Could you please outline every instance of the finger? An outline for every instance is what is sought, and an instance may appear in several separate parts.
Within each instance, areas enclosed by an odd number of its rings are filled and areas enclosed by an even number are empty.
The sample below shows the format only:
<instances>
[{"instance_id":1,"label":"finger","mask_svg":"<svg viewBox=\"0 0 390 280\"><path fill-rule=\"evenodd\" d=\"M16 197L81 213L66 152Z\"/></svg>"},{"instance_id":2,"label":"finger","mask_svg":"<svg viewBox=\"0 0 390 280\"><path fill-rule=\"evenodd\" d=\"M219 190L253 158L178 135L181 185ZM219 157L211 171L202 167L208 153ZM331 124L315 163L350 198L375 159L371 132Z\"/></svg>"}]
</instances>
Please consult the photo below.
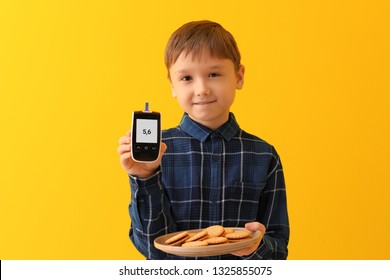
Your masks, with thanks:
<instances>
[{"instance_id":1,"label":"finger","mask_svg":"<svg viewBox=\"0 0 390 280\"><path fill-rule=\"evenodd\" d=\"M124 153L132 152L131 151L131 145L127 144L123 144L119 146L118 146L117 150L120 155Z\"/></svg>"},{"instance_id":2,"label":"finger","mask_svg":"<svg viewBox=\"0 0 390 280\"><path fill-rule=\"evenodd\" d=\"M245 226L246 229L251 231L253 232L260 231L264 234L266 231L266 229L264 225L258 222L248 222L250 223L246 223Z\"/></svg>"},{"instance_id":3,"label":"finger","mask_svg":"<svg viewBox=\"0 0 390 280\"><path fill-rule=\"evenodd\" d=\"M131 167L133 163L132 160L131 153L124 153L120 155L120 161L123 167L127 170L129 170Z\"/></svg>"},{"instance_id":4,"label":"finger","mask_svg":"<svg viewBox=\"0 0 390 280\"><path fill-rule=\"evenodd\" d=\"M120 158L121 162L124 162L130 159L131 157L131 153L124 153L120 155Z\"/></svg>"},{"instance_id":5,"label":"finger","mask_svg":"<svg viewBox=\"0 0 390 280\"><path fill-rule=\"evenodd\" d=\"M165 153L167 149L167 145L163 142L160 143L161 154L164 154Z\"/></svg>"},{"instance_id":6,"label":"finger","mask_svg":"<svg viewBox=\"0 0 390 280\"><path fill-rule=\"evenodd\" d=\"M163 142L161 142L160 145L160 151L159 156L157 160L158 161L160 162L162 158L162 157L166 151L167 149L167 145Z\"/></svg>"},{"instance_id":7,"label":"finger","mask_svg":"<svg viewBox=\"0 0 390 280\"><path fill-rule=\"evenodd\" d=\"M246 256L251 254L257 249L260 244L260 242L257 242L257 243L249 247L244 248L237 251L231 253L232 255L239 256Z\"/></svg>"},{"instance_id":8,"label":"finger","mask_svg":"<svg viewBox=\"0 0 390 280\"><path fill-rule=\"evenodd\" d=\"M121 138L120 136L119 143L120 144L130 144L131 142L131 137L127 136L122 136Z\"/></svg>"},{"instance_id":9,"label":"finger","mask_svg":"<svg viewBox=\"0 0 390 280\"><path fill-rule=\"evenodd\" d=\"M232 255L239 256L239 257L249 255L252 251L247 250L249 249L241 249L241 250L231 253Z\"/></svg>"}]
</instances>

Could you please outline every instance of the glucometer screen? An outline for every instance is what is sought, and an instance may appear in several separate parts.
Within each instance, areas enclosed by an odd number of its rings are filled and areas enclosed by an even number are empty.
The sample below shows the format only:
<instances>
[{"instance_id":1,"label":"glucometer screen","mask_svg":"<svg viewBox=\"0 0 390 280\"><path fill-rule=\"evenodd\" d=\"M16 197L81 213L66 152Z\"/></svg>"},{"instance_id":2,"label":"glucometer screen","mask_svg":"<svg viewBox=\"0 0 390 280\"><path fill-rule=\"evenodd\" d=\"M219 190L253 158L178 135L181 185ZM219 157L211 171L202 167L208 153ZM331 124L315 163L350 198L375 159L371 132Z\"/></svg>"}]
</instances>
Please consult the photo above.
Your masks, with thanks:
<instances>
[{"instance_id":1,"label":"glucometer screen","mask_svg":"<svg viewBox=\"0 0 390 280\"><path fill-rule=\"evenodd\" d=\"M157 136L158 130L158 121L156 120L142 119L137 119L136 122L136 131L137 129L136 138L136 142L139 143L155 143L155 145L158 141L158 134Z\"/></svg>"}]
</instances>

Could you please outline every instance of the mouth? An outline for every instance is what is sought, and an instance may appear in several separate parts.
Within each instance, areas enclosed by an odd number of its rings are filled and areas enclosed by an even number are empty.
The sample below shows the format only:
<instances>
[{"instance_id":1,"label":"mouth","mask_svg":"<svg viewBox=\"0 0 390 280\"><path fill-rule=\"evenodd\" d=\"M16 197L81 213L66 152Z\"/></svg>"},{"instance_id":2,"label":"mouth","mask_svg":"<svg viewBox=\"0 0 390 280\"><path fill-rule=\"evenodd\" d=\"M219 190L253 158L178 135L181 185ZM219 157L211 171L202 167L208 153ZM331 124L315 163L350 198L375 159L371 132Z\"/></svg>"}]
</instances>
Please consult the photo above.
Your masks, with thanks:
<instances>
[{"instance_id":1,"label":"mouth","mask_svg":"<svg viewBox=\"0 0 390 280\"><path fill-rule=\"evenodd\" d=\"M216 102L216 100L212 100L210 101L203 101L195 102L191 103L194 105L198 105L202 106L211 104L215 102Z\"/></svg>"}]
</instances>

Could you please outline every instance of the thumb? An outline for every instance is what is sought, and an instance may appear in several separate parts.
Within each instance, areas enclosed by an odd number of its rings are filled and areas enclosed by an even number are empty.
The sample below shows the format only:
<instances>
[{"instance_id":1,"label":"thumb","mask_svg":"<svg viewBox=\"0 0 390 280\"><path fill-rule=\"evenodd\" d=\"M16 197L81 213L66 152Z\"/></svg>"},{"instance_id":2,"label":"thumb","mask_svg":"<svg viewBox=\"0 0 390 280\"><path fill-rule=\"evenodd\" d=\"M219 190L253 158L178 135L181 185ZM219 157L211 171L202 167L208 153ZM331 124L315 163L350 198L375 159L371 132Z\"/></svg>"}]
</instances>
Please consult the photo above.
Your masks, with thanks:
<instances>
[{"instance_id":1,"label":"thumb","mask_svg":"<svg viewBox=\"0 0 390 280\"><path fill-rule=\"evenodd\" d=\"M256 231L260 231L264 234L266 231L266 229L264 225L258 222L249 222L251 223L246 223L245 226L246 229L251 231L254 232Z\"/></svg>"},{"instance_id":2,"label":"thumb","mask_svg":"<svg viewBox=\"0 0 390 280\"><path fill-rule=\"evenodd\" d=\"M167 145L163 142L161 142L160 147L160 151L158 159L159 163L160 162L164 153L165 153L167 149Z\"/></svg>"}]
</instances>

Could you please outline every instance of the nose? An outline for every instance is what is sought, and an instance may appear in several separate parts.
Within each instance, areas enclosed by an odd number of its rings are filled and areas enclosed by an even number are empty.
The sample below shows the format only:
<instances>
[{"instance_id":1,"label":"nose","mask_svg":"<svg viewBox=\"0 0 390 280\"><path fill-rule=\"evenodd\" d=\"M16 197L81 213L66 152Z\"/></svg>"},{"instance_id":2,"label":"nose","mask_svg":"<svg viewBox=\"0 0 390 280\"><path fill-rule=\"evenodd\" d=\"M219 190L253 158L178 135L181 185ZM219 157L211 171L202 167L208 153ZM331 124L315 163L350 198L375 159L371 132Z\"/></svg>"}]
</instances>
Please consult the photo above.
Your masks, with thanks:
<instances>
[{"instance_id":1,"label":"nose","mask_svg":"<svg viewBox=\"0 0 390 280\"><path fill-rule=\"evenodd\" d=\"M208 86L207 81L202 79L198 79L196 83L195 84L194 94L197 96L206 95L210 94L210 90Z\"/></svg>"}]
</instances>

